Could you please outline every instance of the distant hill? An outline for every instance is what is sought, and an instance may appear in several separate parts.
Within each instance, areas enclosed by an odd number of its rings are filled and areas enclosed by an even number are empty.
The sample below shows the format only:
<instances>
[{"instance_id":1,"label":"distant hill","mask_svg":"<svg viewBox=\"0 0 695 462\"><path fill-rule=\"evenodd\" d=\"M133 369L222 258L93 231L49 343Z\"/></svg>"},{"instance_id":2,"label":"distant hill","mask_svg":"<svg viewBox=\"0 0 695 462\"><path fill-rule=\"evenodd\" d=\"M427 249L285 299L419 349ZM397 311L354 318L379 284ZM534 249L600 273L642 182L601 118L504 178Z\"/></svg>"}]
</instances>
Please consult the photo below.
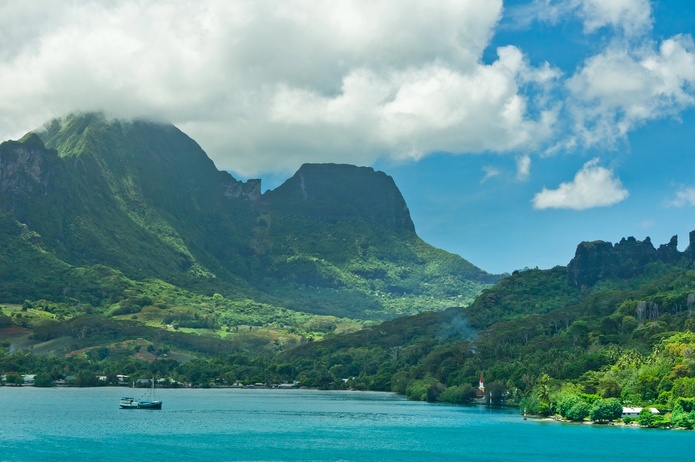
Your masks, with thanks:
<instances>
[{"instance_id":1,"label":"distant hill","mask_svg":"<svg viewBox=\"0 0 695 462\"><path fill-rule=\"evenodd\" d=\"M500 278L482 271L460 257L432 247L417 237L407 206L390 176L366 167L326 164L305 165L279 188L262 194L260 180L239 181L216 168L198 144L172 125L139 120L116 120L91 112L54 120L17 141L6 141L0 149L0 303L36 303L55 315L67 318L86 313L144 322L146 310L162 310L158 319L176 320L182 327L203 327L219 331L240 325L271 326L286 330L306 325L306 316L299 322L293 312L366 322L470 303L478 293ZM312 328L299 327L301 332L310 333ZM171 307L187 314L167 312Z\"/></svg>"}]
</instances>

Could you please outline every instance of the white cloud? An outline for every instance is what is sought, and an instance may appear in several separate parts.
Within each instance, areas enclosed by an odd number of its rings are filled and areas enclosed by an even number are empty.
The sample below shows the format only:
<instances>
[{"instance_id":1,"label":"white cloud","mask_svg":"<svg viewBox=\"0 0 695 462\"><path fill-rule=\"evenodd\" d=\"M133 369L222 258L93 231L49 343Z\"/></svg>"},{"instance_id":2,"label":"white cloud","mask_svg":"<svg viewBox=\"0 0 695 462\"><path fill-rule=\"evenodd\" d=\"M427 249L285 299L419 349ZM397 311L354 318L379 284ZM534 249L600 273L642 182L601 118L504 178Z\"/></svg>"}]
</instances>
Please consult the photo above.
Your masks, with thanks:
<instances>
[{"instance_id":1,"label":"white cloud","mask_svg":"<svg viewBox=\"0 0 695 462\"><path fill-rule=\"evenodd\" d=\"M562 183L557 189L551 190L545 188L534 196L532 203L535 209L549 209L547 208L582 210L598 207L610 206L620 202L627 198L629 194L618 178L615 178L612 171L604 167L599 166L597 157L584 164L582 168L575 176L572 182Z\"/></svg>"},{"instance_id":2,"label":"white cloud","mask_svg":"<svg viewBox=\"0 0 695 462\"><path fill-rule=\"evenodd\" d=\"M105 1L52 3L25 1L20 9L9 2L0 5L0 125L3 138L16 137L48 120L77 110L101 110L119 117L151 117L173 122L202 144L219 167L250 175L263 171L291 170L308 161L346 161L369 164L379 157L417 159L433 151L466 152L531 150L551 136L557 113L538 102L547 86L555 84L559 73L546 64L533 68L520 50L512 46L499 48L497 61L485 64L480 60L501 16L502 0L378 1L337 0L332 2L219 0L151 2L129 0ZM25 28L19 27L31 12L37 13Z\"/></svg>"},{"instance_id":3,"label":"white cloud","mask_svg":"<svg viewBox=\"0 0 695 462\"><path fill-rule=\"evenodd\" d=\"M601 29L604 34L585 44L591 47L600 46L599 51L578 65L574 74L564 81L566 94L556 96L559 107L558 122L555 126L558 136L544 148L543 155L550 155L562 151L599 147L603 149L615 148L617 142L625 140L628 134L648 121L666 117L678 117L681 112L695 105L695 46L691 35L677 35L658 42L650 37L653 23L651 2L647 0L534 0L528 4L512 8L507 13L512 24L522 28L530 28L535 20L556 24L562 21L577 20L583 23L585 34L594 34Z\"/></svg>"},{"instance_id":4,"label":"white cloud","mask_svg":"<svg viewBox=\"0 0 695 462\"><path fill-rule=\"evenodd\" d=\"M526 180L530 176L531 160L530 156L526 155L517 158L517 180Z\"/></svg>"},{"instance_id":5,"label":"white cloud","mask_svg":"<svg viewBox=\"0 0 695 462\"><path fill-rule=\"evenodd\" d=\"M677 114L681 111L695 105L695 46L691 37L681 35L663 41L658 50L648 47L632 51L618 43L613 44L600 54L590 58L567 83L571 96L568 106L576 122L576 131L585 144L590 145L607 141L612 142L622 138L629 132L647 121Z\"/></svg>"},{"instance_id":6,"label":"white cloud","mask_svg":"<svg viewBox=\"0 0 695 462\"><path fill-rule=\"evenodd\" d=\"M82 110L101 110L118 117L150 117L173 122L198 141L219 167L247 176L270 171L288 173L304 162L348 162L371 165L377 158L416 160L433 152L470 153L510 153L518 159L517 178L528 177L531 152L552 153L618 140L649 119L675 115L694 104L695 63L691 36L677 36L664 41L658 51L647 46L636 48L628 42L651 26L651 9L648 0L538 0L532 5L535 16L556 21L569 15L582 20L588 32L607 26L621 37L598 55L586 60L568 82L550 63L532 63L521 49L511 45L498 48L496 59L482 58L502 16L502 0L378 1L234 0L176 0L143 2L136 0L73 2L27 0L0 4L0 139L16 138L49 119Z\"/></svg>"},{"instance_id":7,"label":"white cloud","mask_svg":"<svg viewBox=\"0 0 695 462\"><path fill-rule=\"evenodd\" d=\"M686 186L688 187L683 187L676 191L675 197L669 201L668 201L667 205L675 207L695 206L695 186Z\"/></svg>"},{"instance_id":8,"label":"white cloud","mask_svg":"<svg viewBox=\"0 0 695 462\"><path fill-rule=\"evenodd\" d=\"M621 35L628 37L642 36L651 30L652 26L651 5L649 0L534 0L533 2L519 7L513 8L511 14L515 22L522 27L528 27L533 21L538 20L555 24L566 18L577 18L583 23L585 33L590 34L604 27L610 27Z\"/></svg>"},{"instance_id":9,"label":"white cloud","mask_svg":"<svg viewBox=\"0 0 695 462\"><path fill-rule=\"evenodd\" d=\"M572 2L578 9L587 32L593 32L598 29L605 26L611 26L617 29L621 29L625 35L630 36L641 35L650 30L652 25L651 10L650 0L573 0Z\"/></svg>"}]
</instances>

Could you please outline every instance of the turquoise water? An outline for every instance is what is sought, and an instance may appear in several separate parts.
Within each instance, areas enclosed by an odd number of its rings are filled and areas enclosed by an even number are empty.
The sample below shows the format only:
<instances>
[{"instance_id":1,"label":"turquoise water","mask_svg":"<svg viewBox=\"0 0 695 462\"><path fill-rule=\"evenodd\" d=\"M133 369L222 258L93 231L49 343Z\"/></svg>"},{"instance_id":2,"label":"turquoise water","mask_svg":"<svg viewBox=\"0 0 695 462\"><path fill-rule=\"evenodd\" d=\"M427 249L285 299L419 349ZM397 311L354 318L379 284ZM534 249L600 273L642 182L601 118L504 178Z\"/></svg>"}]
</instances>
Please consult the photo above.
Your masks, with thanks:
<instances>
[{"instance_id":1,"label":"turquoise water","mask_svg":"<svg viewBox=\"0 0 695 462\"><path fill-rule=\"evenodd\" d=\"M517 412L410 402L392 394L356 392L327 392L304 390L246 390L234 389L158 390L157 397L165 402L161 411L119 410L117 403L126 390L121 388L51 389L0 387L0 461L79 461L83 460L124 461L140 460L237 461L516 461L560 460L567 461L609 460L652 461L657 458L671 462L695 460L695 431L648 430L622 427L563 424L522 419Z\"/></svg>"}]
</instances>

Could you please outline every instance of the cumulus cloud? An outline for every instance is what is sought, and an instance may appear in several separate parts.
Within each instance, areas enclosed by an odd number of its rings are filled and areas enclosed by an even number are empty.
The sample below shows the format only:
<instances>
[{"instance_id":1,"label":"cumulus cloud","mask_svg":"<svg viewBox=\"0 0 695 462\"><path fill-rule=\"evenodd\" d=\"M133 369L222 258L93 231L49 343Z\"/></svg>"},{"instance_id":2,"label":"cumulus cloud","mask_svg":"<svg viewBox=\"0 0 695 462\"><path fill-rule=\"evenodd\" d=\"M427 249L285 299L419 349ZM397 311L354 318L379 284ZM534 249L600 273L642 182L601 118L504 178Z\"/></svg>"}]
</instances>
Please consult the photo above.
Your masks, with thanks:
<instances>
[{"instance_id":1,"label":"cumulus cloud","mask_svg":"<svg viewBox=\"0 0 695 462\"><path fill-rule=\"evenodd\" d=\"M630 36L640 35L650 30L652 25L651 10L650 0L574 0L572 3L576 6L584 23L585 31L592 32L604 26L611 26L622 30L624 34Z\"/></svg>"},{"instance_id":2,"label":"cumulus cloud","mask_svg":"<svg viewBox=\"0 0 695 462\"><path fill-rule=\"evenodd\" d=\"M555 24L564 21L580 21L586 34L603 33L594 43L602 45L583 62L578 64L575 72L564 81L565 93L558 97L560 107L557 128L557 137L545 147L543 154L550 155L563 151L591 148L610 149L626 139L629 133L651 120L667 117L678 117L681 112L695 105L695 49L692 36L688 34L677 35L658 41L651 38L653 20L650 0L535 0L528 4L511 8L509 15L511 22L520 28L530 28L535 20Z\"/></svg>"},{"instance_id":3,"label":"cumulus cloud","mask_svg":"<svg viewBox=\"0 0 695 462\"><path fill-rule=\"evenodd\" d=\"M562 183L557 189L551 190L545 188L534 196L532 203L535 209L546 209L551 208L562 209L583 210L598 207L610 206L620 202L627 198L629 194L619 179L615 177L613 171L598 165L599 159L595 158L585 164L571 182Z\"/></svg>"},{"instance_id":4,"label":"cumulus cloud","mask_svg":"<svg viewBox=\"0 0 695 462\"><path fill-rule=\"evenodd\" d=\"M513 9L513 16L518 25L526 27L536 20L556 24L562 20L575 18L581 21L587 34L594 33L601 28L608 27L627 37L641 36L648 32L652 27L651 5L649 0L535 0L530 3Z\"/></svg>"},{"instance_id":5,"label":"cumulus cloud","mask_svg":"<svg viewBox=\"0 0 695 462\"><path fill-rule=\"evenodd\" d=\"M158 2L96 1L86 2L41 2L3 3L0 8L0 122L3 138L16 137L52 118L76 111L100 110L119 117L149 117L173 122L201 143L219 167L250 175L263 171L291 170L306 161L346 161L369 164L379 157L417 159L433 151L462 152L503 152L532 149L551 136L557 113L534 100L560 75L548 65L532 66L520 50L512 46L500 48L495 62L483 63L481 59L502 14L502 0L378 1L337 0L332 2L215 0Z\"/></svg>"},{"instance_id":6,"label":"cumulus cloud","mask_svg":"<svg viewBox=\"0 0 695 462\"><path fill-rule=\"evenodd\" d=\"M142 2L138 0L95 0L76 2L27 0L0 4L0 139L16 138L50 119L78 111L103 111L115 117L145 117L173 122L199 142L219 167L248 177L263 172L290 172L304 162L349 162L369 165L379 158L417 160L433 152L512 154L517 160L517 179L529 177L532 153L552 153L619 140L640 124L657 117L674 116L695 103L695 52L691 36L677 36L664 40L657 49L642 37L652 26L649 0L537 0L523 11L547 22L568 18L582 21L587 34L605 28L620 37L581 64L569 79L547 62L531 62L523 50L511 44L497 49L496 58L485 52L503 15L502 0L444 0L432 3L420 0L330 1L177 0Z\"/></svg>"},{"instance_id":7,"label":"cumulus cloud","mask_svg":"<svg viewBox=\"0 0 695 462\"><path fill-rule=\"evenodd\" d=\"M624 138L626 134L647 121L677 114L681 111L695 105L695 47L691 36L680 35L663 41L657 50L647 46L634 51L615 43L599 54L588 59L576 74L568 80L567 85L570 95L568 106L572 112L576 123L575 132L588 145Z\"/></svg>"}]
</instances>

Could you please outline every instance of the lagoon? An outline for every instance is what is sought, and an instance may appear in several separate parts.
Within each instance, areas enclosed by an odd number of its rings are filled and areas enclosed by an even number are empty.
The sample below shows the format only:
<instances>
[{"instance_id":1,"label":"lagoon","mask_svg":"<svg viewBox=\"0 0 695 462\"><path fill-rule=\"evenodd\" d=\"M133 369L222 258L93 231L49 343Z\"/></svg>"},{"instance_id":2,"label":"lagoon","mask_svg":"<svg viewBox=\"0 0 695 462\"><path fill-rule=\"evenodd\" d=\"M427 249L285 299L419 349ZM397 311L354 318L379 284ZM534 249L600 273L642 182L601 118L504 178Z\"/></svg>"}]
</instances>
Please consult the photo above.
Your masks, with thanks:
<instances>
[{"instance_id":1,"label":"lagoon","mask_svg":"<svg viewBox=\"0 0 695 462\"><path fill-rule=\"evenodd\" d=\"M161 460L218 461L516 461L562 460L567 461L608 460L652 461L657 458L674 462L695 460L695 431L650 430L627 427L566 424L531 419L524 421L516 410L501 410L478 406L436 405L409 401L390 393L300 390L233 389L165 389L157 391L157 398L164 402L162 411L118 409L118 399L132 390L121 388L66 388L0 387L0 461Z\"/></svg>"}]
</instances>

